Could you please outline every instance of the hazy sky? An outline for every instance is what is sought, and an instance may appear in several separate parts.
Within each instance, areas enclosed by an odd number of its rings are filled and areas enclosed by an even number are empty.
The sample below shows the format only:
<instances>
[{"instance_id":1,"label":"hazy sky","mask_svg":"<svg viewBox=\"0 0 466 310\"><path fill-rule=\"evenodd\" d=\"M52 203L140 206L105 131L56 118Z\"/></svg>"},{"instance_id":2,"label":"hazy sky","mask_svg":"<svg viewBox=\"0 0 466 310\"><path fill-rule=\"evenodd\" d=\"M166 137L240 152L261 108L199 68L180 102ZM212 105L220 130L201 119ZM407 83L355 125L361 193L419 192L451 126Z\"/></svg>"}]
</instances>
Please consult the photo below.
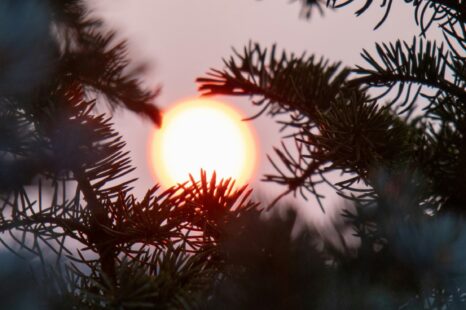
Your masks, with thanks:
<instances>
[{"instance_id":1,"label":"hazy sky","mask_svg":"<svg viewBox=\"0 0 466 310\"><path fill-rule=\"evenodd\" d=\"M221 57L230 57L232 47L241 48L251 40L269 46L274 43L290 52L314 54L348 65L361 64L360 51L364 48L372 48L375 42L403 39L410 41L419 31L413 20L413 9L402 1L397 1L386 23L375 32L373 28L384 12L375 4L369 13L357 18L353 13L361 3L336 11L327 10L323 17L315 13L309 21L299 17L300 7L298 1L291 3L287 0L184 0L101 0L90 2L96 14L101 17L124 38L128 39L131 59L136 63L146 62L151 65L149 72L144 76L145 83L154 87L159 84L164 88L156 103L163 108L183 98L197 96L195 80L210 68L222 68ZM116 119L117 127L124 136L132 153L133 162L137 167L135 174L139 179L136 186L136 193L140 195L155 182L148 159L148 143L153 128L151 124L127 113L118 113ZM252 186L271 198L285 188L259 183L262 173L274 171L264 157L280 140L281 135L273 121L265 117L252 122L260 141L260 155L257 176L252 182ZM246 115L251 115L256 111L245 98L226 97L225 99ZM316 204L312 202L304 209L307 214L320 213ZM328 205L336 204L334 199ZM434 28L434 35L439 36ZM297 201L303 206L304 201Z\"/></svg>"}]
</instances>

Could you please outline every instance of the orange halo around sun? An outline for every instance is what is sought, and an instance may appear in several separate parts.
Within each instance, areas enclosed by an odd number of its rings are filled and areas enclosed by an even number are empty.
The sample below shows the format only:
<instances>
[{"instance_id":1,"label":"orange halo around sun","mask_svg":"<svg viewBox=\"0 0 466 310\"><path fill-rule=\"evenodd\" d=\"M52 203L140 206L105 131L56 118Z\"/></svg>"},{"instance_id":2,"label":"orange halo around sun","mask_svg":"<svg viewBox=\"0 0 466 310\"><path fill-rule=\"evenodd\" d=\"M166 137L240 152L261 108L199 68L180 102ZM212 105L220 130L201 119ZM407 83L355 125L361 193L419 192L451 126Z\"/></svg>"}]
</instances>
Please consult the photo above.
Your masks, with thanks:
<instances>
[{"instance_id":1,"label":"orange halo around sun","mask_svg":"<svg viewBox=\"0 0 466 310\"><path fill-rule=\"evenodd\" d=\"M249 181L255 168L257 152L255 135L249 123L242 121L243 117L240 113L227 104L216 100L203 98L196 98L182 101L176 104L170 109L164 113L162 129L156 129L151 140L150 153L152 168L158 181L166 188L189 180L189 174L197 178L202 168L209 176L215 171L218 178L231 178L235 180L237 185L243 185Z\"/></svg>"}]
</instances>

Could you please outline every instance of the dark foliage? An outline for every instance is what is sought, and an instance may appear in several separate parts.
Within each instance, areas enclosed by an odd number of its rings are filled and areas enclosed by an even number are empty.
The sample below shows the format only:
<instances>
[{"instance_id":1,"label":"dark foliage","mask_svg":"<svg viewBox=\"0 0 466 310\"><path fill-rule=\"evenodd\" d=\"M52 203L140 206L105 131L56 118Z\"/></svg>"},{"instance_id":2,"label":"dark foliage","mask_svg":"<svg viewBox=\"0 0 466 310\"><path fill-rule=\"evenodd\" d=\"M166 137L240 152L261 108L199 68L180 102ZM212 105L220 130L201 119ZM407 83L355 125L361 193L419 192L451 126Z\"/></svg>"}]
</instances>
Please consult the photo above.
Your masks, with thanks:
<instances>
[{"instance_id":1,"label":"dark foliage","mask_svg":"<svg viewBox=\"0 0 466 310\"><path fill-rule=\"evenodd\" d=\"M420 308L425 309L464 308L464 241L464 146L465 62L465 7L463 2L426 0L422 1L406 1L415 7L415 18L422 32L411 42L379 43L375 45L375 53L364 50L361 54L367 65L342 69L340 64L306 55L298 56L251 43L224 61L225 69L213 69L204 77L198 78L200 92L206 95L225 95L248 96L254 104L262 108L257 117L264 114L276 119L288 133L270 161L277 173L264 176L264 180L281 184L286 188L269 207L274 206L284 195L300 193L304 198L312 198L323 210L326 204L321 194L322 184L328 185L351 205L343 210L344 225L335 227L336 235L341 237L337 247L323 237L323 249L300 244L299 237L295 242L300 249L305 248L312 258L299 273L305 277L297 281L292 272L276 283L263 274L251 272L244 268L245 275L235 275L227 282L235 296L221 291L228 304L242 305L235 308L264 306L265 301L255 300L256 296L272 296L269 308L286 308L280 301L291 307L335 309L345 308L364 309ZM437 24L444 32L446 46L426 39L428 28ZM282 254L289 258L287 268L298 267L297 257L305 259L306 255L284 251L271 257L278 262ZM256 263L274 270L265 259L249 254L239 265ZM303 1L305 11L321 10L323 4L318 1ZM376 27L380 27L388 16L393 1L379 1L386 12ZM328 1L327 6L336 9L349 5L354 1ZM357 16L366 12L375 1L360 1L364 4L356 12ZM280 284L291 280L292 292L298 293L299 302ZM357 244L350 245L344 240L350 240L348 232L352 231ZM276 237L278 248L292 250L294 245L282 246ZM257 231L255 236L246 240L261 240ZM277 293L274 289L281 292L278 299L273 301ZM275 242L265 248L274 249Z\"/></svg>"},{"instance_id":2,"label":"dark foliage","mask_svg":"<svg viewBox=\"0 0 466 310\"><path fill-rule=\"evenodd\" d=\"M130 70L125 44L99 20L91 18L83 0L3 1L0 5L0 24L11 33L0 30L0 201L0 227L2 247L20 257L16 260L2 253L0 307L7 309L190 309L302 309L425 309L464 308L466 279L465 187L463 178L466 173L465 122L465 7L462 1L425 0L405 1L413 6L421 34L410 42L376 43L375 53L363 50L364 65L352 68L307 54L299 56L251 43L225 62L225 69L212 69L206 76L198 79L200 91L206 95L238 95L250 97L253 104L262 108L260 113L276 119L289 134L269 159L276 173L265 175L263 180L284 185L284 191L267 207L288 208L278 202L289 193L299 194L325 209L322 184L328 185L347 202L341 222L321 232L305 227L293 236L297 214L291 207L284 218L263 212L247 187L236 187L233 180L219 180L202 172L185 183L163 191L156 185L140 200L131 194L133 179L129 176L133 169L122 137L112 128L111 117L95 108L105 102L110 109L123 108L139 114L160 127L160 112L153 102L159 91L142 88L138 78L144 67ZM344 7L356 1L302 1L303 15L309 18L313 12ZM431 26L439 25L445 36L445 45L426 39ZM385 10L377 29L388 17L393 0L379 2ZM376 2L365 0L355 14L363 14Z\"/></svg>"}]
</instances>

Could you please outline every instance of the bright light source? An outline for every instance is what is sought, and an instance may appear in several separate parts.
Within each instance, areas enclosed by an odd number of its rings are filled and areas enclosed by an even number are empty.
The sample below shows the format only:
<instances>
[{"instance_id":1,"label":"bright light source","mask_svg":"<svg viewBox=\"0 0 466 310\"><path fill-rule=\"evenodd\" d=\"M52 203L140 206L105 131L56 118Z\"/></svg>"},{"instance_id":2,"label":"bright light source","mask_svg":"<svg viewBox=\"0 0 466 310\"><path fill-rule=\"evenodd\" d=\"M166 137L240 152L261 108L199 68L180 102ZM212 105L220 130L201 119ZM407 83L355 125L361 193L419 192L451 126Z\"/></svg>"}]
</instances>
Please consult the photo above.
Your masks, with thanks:
<instances>
[{"instance_id":1,"label":"bright light source","mask_svg":"<svg viewBox=\"0 0 466 310\"><path fill-rule=\"evenodd\" d=\"M199 98L180 102L164 114L162 129L156 129L151 142L151 157L153 170L159 181L165 188L188 180L190 174L197 178L202 168L210 175L215 171L218 178L234 178L238 185L248 182L252 175L256 162L256 144L252 130L248 122L241 121L242 115L227 104L210 99Z\"/></svg>"}]
</instances>

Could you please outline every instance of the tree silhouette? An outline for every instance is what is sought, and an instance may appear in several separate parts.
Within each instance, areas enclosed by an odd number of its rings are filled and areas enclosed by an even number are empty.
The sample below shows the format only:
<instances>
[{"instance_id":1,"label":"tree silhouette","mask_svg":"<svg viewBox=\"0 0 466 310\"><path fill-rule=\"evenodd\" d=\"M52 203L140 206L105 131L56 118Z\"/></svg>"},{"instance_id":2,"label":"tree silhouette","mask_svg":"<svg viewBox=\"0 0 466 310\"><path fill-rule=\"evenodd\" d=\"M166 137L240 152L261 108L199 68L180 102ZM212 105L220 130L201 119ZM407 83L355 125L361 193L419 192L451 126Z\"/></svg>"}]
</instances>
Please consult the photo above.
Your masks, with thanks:
<instances>
[{"instance_id":1,"label":"tree silhouette","mask_svg":"<svg viewBox=\"0 0 466 310\"><path fill-rule=\"evenodd\" d=\"M201 178L162 192L157 185L150 189L141 201L131 195L132 180L128 176L133 169L122 138L112 127L111 116L97 111L96 106L106 102L112 108L125 108L147 118L158 126L161 122L159 110L152 103L158 91L149 91L141 87L137 78L143 68L129 69L125 43L117 41L114 32L107 31L100 20L91 18L84 2L76 0L43 2L31 0L22 2L8 1L2 4L16 24L6 25L20 34L31 32L21 43L23 48L37 46L41 61L33 73L19 65L33 57L27 49L23 54L15 55L15 42L5 34L5 64L20 72L4 77L0 114L2 128L1 155L1 206L0 229L4 246L33 263L39 258L41 267L34 266L37 281L43 285L45 299L39 302L49 307L104 308L136 308L148 306L179 308L197 304L216 270L214 249L224 221L254 209L257 205L247 200L250 192L245 188L235 188L231 180L219 180L202 174ZM22 89L15 84L29 80L35 82ZM23 81L14 80L19 76Z\"/></svg>"},{"instance_id":2,"label":"tree silhouette","mask_svg":"<svg viewBox=\"0 0 466 310\"><path fill-rule=\"evenodd\" d=\"M251 191L245 187L237 188L232 180L219 180L204 173L165 191L154 185L140 201L131 194L133 180L128 176L133 169L122 137L113 129L111 115L96 110L122 108L138 113L160 127L160 112L153 103L159 91L144 89L137 79L143 68L130 69L124 41L120 41L99 20L91 18L83 0L11 1L0 4L1 22L12 34L0 33L0 63L4 69L0 76L0 228L3 247L26 260L34 278L6 254L2 258L13 272L0 274L2 285L0 305L7 308L90 309L190 308L221 309L255 308L368 309L464 307L466 260L465 201L463 177L466 173L465 122L466 81L465 68L465 4L460 0L449 1L437 0L411 1L421 32L412 42L376 43L375 52L362 51L366 66L351 68L312 56L298 56L251 43L225 61L225 68L211 70L206 77L198 78L200 91L207 96L219 94L249 96L252 103L293 132L270 161L277 173L264 176L265 181L279 183L286 188L267 208L287 208L279 202L283 196L294 193L313 199L310 207L326 208L320 184L327 184L349 203L343 211L344 221L325 233L310 229L290 237L297 215L291 208L285 219L274 217L267 219L260 205L250 200ZM337 9L354 1L303 1L303 15L308 16L327 7ZM440 44L425 39L432 24L441 26L446 44ZM392 0L380 3L386 11L377 28L388 18ZM356 14L363 14L374 2L366 0Z\"/></svg>"},{"instance_id":3,"label":"tree silhouette","mask_svg":"<svg viewBox=\"0 0 466 310\"><path fill-rule=\"evenodd\" d=\"M254 260L254 254L248 255L246 266L256 263L270 272L278 272L275 266L281 255L291 255L286 260L290 273L274 283L265 275L246 270L241 288L250 287L251 283L277 290L281 281L295 281L286 288L294 288L289 292L284 288L265 294L259 289L247 292L248 299L233 298L227 294L223 301L235 299L237 305L259 308L265 301L254 299L258 296L282 296L276 300L271 297L270 308L321 308L326 309L355 308L417 308L440 309L444 307L463 308L465 279L464 220L465 131L466 77L465 73L466 27L466 5L461 1L427 1L406 1L414 6L415 20L421 31L411 42L376 43L374 53L363 49L361 55L367 64L353 68L310 55L299 56L278 50L276 46L264 48L257 43L251 43L224 60L225 68L210 70L205 77L198 78L200 91L205 95L223 95L246 96L262 110L256 117L265 114L276 120L290 133L270 160L277 173L263 176L265 181L283 185L285 189L268 207L273 207L282 197L292 193L314 198L314 203L324 208L321 183L328 185L351 206L343 210L344 224L335 227L340 240L332 243L328 235L320 239L322 250L318 251L325 259L315 259L316 254L307 262L295 262L306 255L285 251L293 246L267 244L266 249L281 248L280 254L272 254L273 262ZM357 1L303 1L303 14L308 17L325 6L337 9ZM429 28L434 25L440 26L446 43L438 43L427 38ZM379 2L386 12L375 28L380 27L388 17L393 1ZM364 14L375 1L359 1L364 3L355 15ZM348 227L356 239L356 245L348 245ZM294 278L292 269L305 278ZM252 234L247 239L259 238Z\"/></svg>"}]
</instances>

